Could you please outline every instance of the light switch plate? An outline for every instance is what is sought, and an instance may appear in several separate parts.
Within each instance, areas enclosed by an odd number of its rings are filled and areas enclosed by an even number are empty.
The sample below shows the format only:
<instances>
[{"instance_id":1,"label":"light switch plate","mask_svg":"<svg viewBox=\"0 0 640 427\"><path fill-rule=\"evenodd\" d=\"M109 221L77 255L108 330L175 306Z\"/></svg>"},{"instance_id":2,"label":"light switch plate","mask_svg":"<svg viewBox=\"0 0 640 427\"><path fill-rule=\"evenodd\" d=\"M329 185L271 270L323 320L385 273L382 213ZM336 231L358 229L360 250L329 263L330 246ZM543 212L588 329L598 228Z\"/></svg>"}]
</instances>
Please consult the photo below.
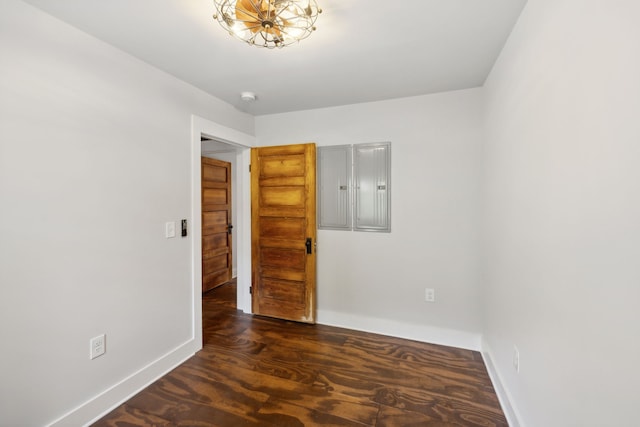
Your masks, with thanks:
<instances>
[{"instance_id":1,"label":"light switch plate","mask_svg":"<svg viewBox=\"0 0 640 427\"><path fill-rule=\"evenodd\" d=\"M175 222L171 221L172 222L166 222L165 227L165 237L167 238L171 238L175 237L176 233L176 226Z\"/></svg>"}]
</instances>

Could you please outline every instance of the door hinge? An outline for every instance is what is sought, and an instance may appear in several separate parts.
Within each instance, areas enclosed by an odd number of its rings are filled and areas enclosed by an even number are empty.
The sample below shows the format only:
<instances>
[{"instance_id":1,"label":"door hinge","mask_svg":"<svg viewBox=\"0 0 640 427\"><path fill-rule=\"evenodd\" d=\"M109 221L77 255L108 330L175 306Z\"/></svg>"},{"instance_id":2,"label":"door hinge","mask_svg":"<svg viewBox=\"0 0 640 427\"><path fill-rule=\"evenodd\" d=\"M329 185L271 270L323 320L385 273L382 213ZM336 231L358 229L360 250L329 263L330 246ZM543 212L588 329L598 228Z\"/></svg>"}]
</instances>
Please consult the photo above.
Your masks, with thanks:
<instances>
[{"instance_id":1,"label":"door hinge","mask_svg":"<svg viewBox=\"0 0 640 427\"><path fill-rule=\"evenodd\" d=\"M250 295L252 295L252 285L251 287L250 285L249 290Z\"/></svg>"},{"instance_id":2,"label":"door hinge","mask_svg":"<svg viewBox=\"0 0 640 427\"><path fill-rule=\"evenodd\" d=\"M249 172L251 172L251 163L249 166Z\"/></svg>"}]
</instances>

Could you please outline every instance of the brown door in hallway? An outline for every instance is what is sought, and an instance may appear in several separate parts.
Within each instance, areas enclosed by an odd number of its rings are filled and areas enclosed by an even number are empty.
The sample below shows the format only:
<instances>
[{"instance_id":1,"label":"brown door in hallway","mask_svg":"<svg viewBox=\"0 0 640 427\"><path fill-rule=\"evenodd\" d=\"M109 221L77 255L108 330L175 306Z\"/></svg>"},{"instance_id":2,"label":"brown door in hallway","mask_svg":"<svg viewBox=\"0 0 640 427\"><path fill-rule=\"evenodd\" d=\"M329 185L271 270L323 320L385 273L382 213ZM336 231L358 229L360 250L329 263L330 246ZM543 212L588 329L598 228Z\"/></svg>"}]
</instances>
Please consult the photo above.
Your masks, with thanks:
<instances>
[{"instance_id":1,"label":"brown door in hallway","mask_svg":"<svg viewBox=\"0 0 640 427\"><path fill-rule=\"evenodd\" d=\"M202 171L201 180L202 192L202 291L206 292L232 279L232 241L231 234L232 230L231 215L231 163L204 157L201 160Z\"/></svg>"},{"instance_id":2,"label":"brown door in hallway","mask_svg":"<svg viewBox=\"0 0 640 427\"><path fill-rule=\"evenodd\" d=\"M254 148L252 152L251 168L252 194L252 310L255 314L308 323L315 323L316 285L316 144L300 144L295 145Z\"/></svg>"}]
</instances>

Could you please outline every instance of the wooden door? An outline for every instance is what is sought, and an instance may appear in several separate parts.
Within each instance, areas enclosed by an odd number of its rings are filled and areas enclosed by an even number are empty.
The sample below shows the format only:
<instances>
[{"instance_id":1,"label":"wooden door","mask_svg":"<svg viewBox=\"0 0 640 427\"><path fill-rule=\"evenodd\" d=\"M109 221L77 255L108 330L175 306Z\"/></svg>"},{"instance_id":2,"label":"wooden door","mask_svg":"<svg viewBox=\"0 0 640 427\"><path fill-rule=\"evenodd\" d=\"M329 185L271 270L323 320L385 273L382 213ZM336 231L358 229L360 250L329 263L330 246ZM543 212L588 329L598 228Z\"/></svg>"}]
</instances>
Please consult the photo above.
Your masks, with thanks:
<instances>
[{"instance_id":1,"label":"wooden door","mask_svg":"<svg viewBox=\"0 0 640 427\"><path fill-rule=\"evenodd\" d=\"M316 281L316 144L300 144L296 145L256 148L252 149L251 175L252 183L252 309L255 314L308 323L315 323Z\"/></svg>"},{"instance_id":2,"label":"wooden door","mask_svg":"<svg viewBox=\"0 0 640 427\"><path fill-rule=\"evenodd\" d=\"M232 241L231 234L232 230L231 209L231 163L204 157L201 159L202 175L201 181L202 193L202 292L206 292L232 279Z\"/></svg>"}]
</instances>

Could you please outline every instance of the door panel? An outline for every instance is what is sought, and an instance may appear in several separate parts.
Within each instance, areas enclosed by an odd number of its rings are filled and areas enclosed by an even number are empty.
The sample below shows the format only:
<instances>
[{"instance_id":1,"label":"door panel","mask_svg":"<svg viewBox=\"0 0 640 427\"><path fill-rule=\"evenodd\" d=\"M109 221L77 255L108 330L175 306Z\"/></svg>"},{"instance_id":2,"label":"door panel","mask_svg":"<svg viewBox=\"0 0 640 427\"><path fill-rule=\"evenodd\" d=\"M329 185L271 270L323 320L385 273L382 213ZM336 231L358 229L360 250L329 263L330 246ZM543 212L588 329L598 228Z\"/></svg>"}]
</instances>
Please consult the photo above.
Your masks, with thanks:
<instances>
[{"instance_id":1,"label":"door panel","mask_svg":"<svg viewBox=\"0 0 640 427\"><path fill-rule=\"evenodd\" d=\"M226 231L222 233L218 233L211 235L203 237L203 259L208 260L214 256L225 255L229 252L226 246L228 237L228 235Z\"/></svg>"},{"instance_id":2,"label":"door panel","mask_svg":"<svg viewBox=\"0 0 640 427\"><path fill-rule=\"evenodd\" d=\"M296 270L305 270L306 254L304 250L297 250L268 247L266 248L262 248L261 257L263 266L279 267L284 268L289 267Z\"/></svg>"},{"instance_id":3,"label":"door panel","mask_svg":"<svg viewBox=\"0 0 640 427\"><path fill-rule=\"evenodd\" d=\"M305 197L305 190L303 186L298 186L296 187L265 187L261 189L261 205L264 207L284 207L288 208L293 207L304 209L306 200Z\"/></svg>"},{"instance_id":4,"label":"door panel","mask_svg":"<svg viewBox=\"0 0 640 427\"><path fill-rule=\"evenodd\" d=\"M225 205L229 203L227 196L227 188L215 188L211 189L206 187L203 191L203 203L210 204L221 205Z\"/></svg>"},{"instance_id":5,"label":"door panel","mask_svg":"<svg viewBox=\"0 0 640 427\"><path fill-rule=\"evenodd\" d=\"M281 155L272 151L272 154L267 155L263 160L259 168L261 176L265 179L271 179L275 177L304 177L306 171L305 166L305 153L289 151L290 152L281 151ZM267 149L262 152L265 153L272 148L281 148L279 147L264 147ZM292 148L296 146L288 146Z\"/></svg>"},{"instance_id":6,"label":"door panel","mask_svg":"<svg viewBox=\"0 0 640 427\"><path fill-rule=\"evenodd\" d=\"M202 158L202 262L203 282L202 291L205 292L218 286L232 279L232 241L230 233L231 217L231 164L216 159Z\"/></svg>"},{"instance_id":7,"label":"door panel","mask_svg":"<svg viewBox=\"0 0 640 427\"><path fill-rule=\"evenodd\" d=\"M300 239L304 239L306 235L306 223L305 218L260 218L259 223L262 238L283 239L287 240ZM273 215L275 212L270 210L266 213ZM263 215L265 214L263 209Z\"/></svg>"},{"instance_id":8,"label":"door panel","mask_svg":"<svg viewBox=\"0 0 640 427\"><path fill-rule=\"evenodd\" d=\"M208 235L216 232L216 230L223 230L226 234L227 230L227 226L231 221L229 217L228 212L224 211L203 212L203 222L202 227L204 235Z\"/></svg>"},{"instance_id":9,"label":"door panel","mask_svg":"<svg viewBox=\"0 0 640 427\"><path fill-rule=\"evenodd\" d=\"M252 310L256 314L309 323L315 323L316 256L314 245L316 238L316 209L315 144L301 144L296 145L256 148L252 150ZM305 244L307 239L311 239L310 254Z\"/></svg>"},{"instance_id":10,"label":"door panel","mask_svg":"<svg viewBox=\"0 0 640 427\"><path fill-rule=\"evenodd\" d=\"M270 279L265 279L263 289L263 297L269 299L286 303L291 302L295 304L304 304L304 294L303 283L299 281L289 281Z\"/></svg>"}]
</instances>

